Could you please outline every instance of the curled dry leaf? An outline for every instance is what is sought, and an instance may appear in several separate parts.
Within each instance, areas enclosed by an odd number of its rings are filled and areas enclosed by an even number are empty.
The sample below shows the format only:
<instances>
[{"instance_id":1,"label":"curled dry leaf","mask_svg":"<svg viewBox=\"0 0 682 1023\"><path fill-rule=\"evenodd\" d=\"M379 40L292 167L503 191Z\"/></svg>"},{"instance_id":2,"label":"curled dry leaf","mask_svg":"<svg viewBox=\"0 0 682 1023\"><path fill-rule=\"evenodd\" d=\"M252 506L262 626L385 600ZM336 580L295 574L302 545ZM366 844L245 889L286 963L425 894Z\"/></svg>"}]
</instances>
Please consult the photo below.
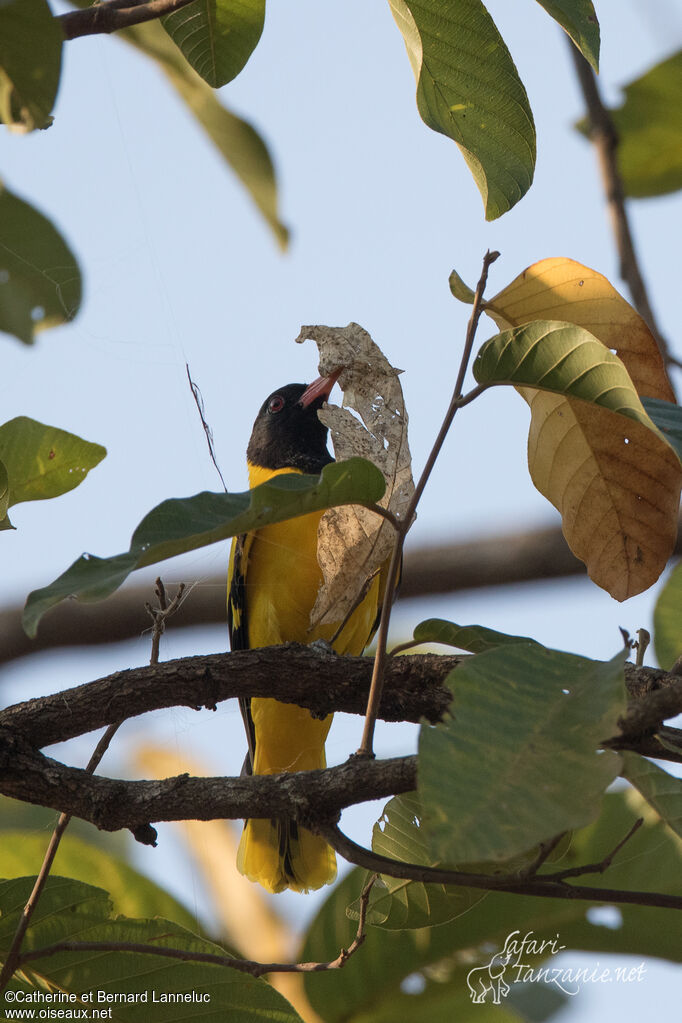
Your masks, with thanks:
<instances>
[{"instance_id":1,"label":"curled dry leaf","mask_svg":"<svg viewBox=\"0 0 682 1023\"><path fill-rule=\"evenodd\" d=\"M314 340L320 353L319 372L325 376L343 367L338 381L344 393L343 408L327 404L318 416L330 430L336 459L340 461L357 455L373 462L385 477L387 488L380 504L399 517L404 513L414 490L407 433L408 420L397 370L393 368L367 332L355 322L345 327L303 326L296 341ZM318 535L318 556L324 580L311 614L311 627L321 623L343 623L365 593L367 587L390 556L396 535L390 522L368 509L354 505L330 509L321 519Z\"/></svg>"},{"instance_id":2,"label":"curled dry leaf","mask_svg":"<svg viewBox=\"0 0 682 1023\"><path fill-rule=\"evenodd\" d=\"M536 487L561 512L563 532L571 549L586 565L590 577L619 601L648 589L661 574L674 548L682 473L673 451L646 428L576 399L526 387L517 388L532 410L528 447L529 472ZM674 402L675 398L657 344L644 320L600 273L573 260L561 257L543 260L529 267L485 305L485 310L502 330L540 320L563 321L581 326L621 359L639 395Z\"/></svg>"}]
</instances>

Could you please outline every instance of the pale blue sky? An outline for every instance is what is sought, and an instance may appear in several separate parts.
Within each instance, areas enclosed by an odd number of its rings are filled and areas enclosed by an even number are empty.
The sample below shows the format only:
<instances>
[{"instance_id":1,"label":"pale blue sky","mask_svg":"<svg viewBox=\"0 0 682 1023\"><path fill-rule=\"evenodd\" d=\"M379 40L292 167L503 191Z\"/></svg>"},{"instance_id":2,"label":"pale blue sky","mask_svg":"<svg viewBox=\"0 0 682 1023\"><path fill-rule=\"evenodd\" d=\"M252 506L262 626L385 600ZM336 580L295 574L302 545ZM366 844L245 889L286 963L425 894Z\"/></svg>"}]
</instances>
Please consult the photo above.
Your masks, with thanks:
<instances>
[{"instance_id":1,"label":"pale blue sky","mask_svg":"<svg viewBox=\"0 0 682 1023\"><path fill-rule=\"evenodd\" d=\"M124 550L139 519L163 498L219 488L185 378L186 360L203 394L224 476L231 490L246 487L243 451L262 397L280 383L316 376L315 347L293 345L302 323L362 323L403 374L415 467L422 466L453 387L468 311L450 297L446 278L453 267L474 284L486 247L503 253L490 275L496 291L525 267L544 256L567 255L602 271L621 288L593 152L570 126L582 111L564 38L535 0L490 0L489 5L526 85L538 128L536 183L523 201L502 220L487 225L478 193L456 146L422 125L414 101L414 81L399 33L384 2L272 1L261 42L242 75L222 91L223 102L258 125L272 148L280 176L282 217L292 229L291 250L282 256L245 194L154 67L113 37L77 39L66 46L64 74L52 129L26 138L4 136L2 172L6 185L53 217L81 259L85 275L85 304L74 325L42 334L34 351L3 337L0 388L4 420L23 413L107 445L109 455L78 490L53 502L19 506L12 514L18 532L3 535L4 563L0 601L16 600L51 580L85 549L102 556ZM412 540L423 542L551 523L557 516L530 484L525 463L527 408L516 395L496 388L459 416L422 504ZM654 593L618 605L586 580L473 594L399 607L395 620L398 635L433 613L534 636L548 644L606 659L620 643L617 627L649 626ZM602 27L602 84L607 99L617 100L619 87L682 46L682 13L674 0L596 0ZM631 205L635 232L659 321L678 352L680 195ZM222 706L217 715L164 714L129 725L109 763L148 734L177 751L201 750L212 772L233 772L244 755L235 708ZM3 673L12 700L71 685L148 658L147 641L142 640L108 651L50 655ZM646 983L631 986L618 1004L612 992L590 991L581 996L581 1019L634 1018L661 993L651 972ZM163 567L163 579L201 583L227 566L224 544ZM170 840L159 850L137 850L142 870L163 870L177 891L193 890L186 862L168 851ZM168 638L164 657L225 648L225 632L206 630ZM360 723L344 721L331 734L329 756L338 761L357 746ZM382 728L382 751L412 748L413 730ZM308 916L315 901L286 896L282 903ZM355 814L359 838L373 813ZM74 761L91 748L90 740L73 752ZM484 320L480 341L495 332Z\"/></svg>"}]
</instances>

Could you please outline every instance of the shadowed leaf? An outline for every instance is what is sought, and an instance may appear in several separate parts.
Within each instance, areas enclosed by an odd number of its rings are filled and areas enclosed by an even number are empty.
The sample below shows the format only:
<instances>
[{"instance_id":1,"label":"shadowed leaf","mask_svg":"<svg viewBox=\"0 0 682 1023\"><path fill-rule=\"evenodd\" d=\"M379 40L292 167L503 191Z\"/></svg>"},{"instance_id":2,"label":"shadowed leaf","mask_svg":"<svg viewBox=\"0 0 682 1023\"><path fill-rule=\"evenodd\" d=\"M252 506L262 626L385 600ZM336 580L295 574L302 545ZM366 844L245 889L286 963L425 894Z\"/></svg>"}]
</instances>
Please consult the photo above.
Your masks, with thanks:
<instances>
[{"instance_id":1,"label":"shadowed leaf","mask_svg":"<svg viewBox=\"0 0 682 1023\"><path fill-rule=\"evenodd\" d=\"M677 563L660 592L654 610L654 618L653 642L657 660L660 666L669 671L682 653L682 564Z\"/></svg>"},{"instance_id":2,"label":"shadowed leaf","mask_svg":"<svg viewBox=\"0 0 682 1023\"><path fill-rule=\"evenodd\" d=\"M421 117L430 128L453 139L461 150L484 201L486 219L493 220L505 213L522 198L532 183L536 148L534 123L527 96L512 59L494 23L481 0L459 0L456 4L446 0L389 0L392 13L404 39L408 55L417 83L417 104Z\"/></svg>"},{"instance_id":3,"label":"shadowed leaf","mask_svg":"<svg viewBox=\"0 0 682 1023\"><path fill-rule=\"evenodd\" d=\"M440 619L429 619L420 623L415 627L413 635L414 640L421 643L442 643L475 654L507 644L520 643L527 644L536 642L529 638L509 635L484 627L476 625L468 626L460 626L448 621Z\"/></svg>"},{"instance_id":4,"label":"shadowed leaf","mask_svg":"<svg viewBox=\"0 0 682 1023\"><path fill-rule=\"evenodd\" d=\"M537 0L541 5L557 22L563 28L595 70L599 71L600 31L597 17L592 0Z\"/></svg>"},{"instance_id":5,"label":"shadowed leaf","mask_svg":"<svg viewBox=\"0 0 682 1023\"><path fill-rule=\"evenodd\" d=\"M194 70L213 88L219 88L235 78L246 64L262 33L265 14L265 0L194 0L194 2L160 19L163 27Z\"/></svg>"},{"instance_id":6,"label":"shadowed leaf","mask_svg":"<svg viewBox=\"0 0 682 1023\"><path fill-rule=\"evenodd\" d=\"M81 303L81 275L75 256L50 221L30 205L13 194L0 183L0 330L13 335L26 344L33 342L38 331L68 322L75 317Z\"/></svg>"},{"instance_id":7,"label":"shadowed leaf","mask_svg":"<svg viewBox=\"0 0 682 1023\"><path fill-rule=\"evenodd\" d=\"M421 727L419 749L419 787L431 853L442 862L465 863L508 859L561 832L584 825L597 816L604 791L621 770L619 756L596 750L602 740L617 731L617 719L624 706L623 658L604 663L545 649L535 644L503 646L469 658L448 676L448 684L453 693L450 718L442 725Z\"/></svg>"},{"instance_id":8,"label":"shadowed leaf","mask_svg":"<svg viewBox=\"0 0 682 1023\"><path fill-rule=\"evenodd\" d=\"M0 120L14 131L25 132L48 127L52 121L50 114L55 102L60 79L63 36L59 24L54 17L46 0L5 0L0 6Z\"/></svg>"},{"instance_id":9,"label":"shadowed leaf","mask_svg":"<svg viewBox=\"0 0 682 1023\"><path fill-rule=\"evenodd\" d=\"M253 529L339 504L380 500L385 486L383 477L377 468L367 461L358 458L326 466L319 477L289 474L280 475L248 492L219 494L204 492L189 498L167 500L156 507L142 520L133 534L129 551L106 559L84 554L64 573L49 586L32 592L27 599L23 617L24 628L30 636L35 635L40 618L51 607L72 594L85 601L102 599L115 591L133 570Z\"/></svg>"},{"instance_id":10,"label":"shadowed leaf","mask_svg":"<svg viewBox=\"0 0 682 1023\"><path fill-rule=\"evenodd\" d=\"M623 756L623 776L634 786L678 837L682 837L682 779L673 776L648 759L630 752L625 752Z\"/></svg>"},{"instance_id":11,"label":"shadowed leaf","mask_svg":"<svg viewBox=\"0 0 682 1023\"><path fill-rule=\"evenodd\" d=\"M682 188L682 55L679 51L624 87L625 100L620 107L610 110L618 140L616 154L626 196L642 198L667 194ZM587 122L583 120L577 126L584 134L588 134Z\"/></svg>"}]
</instances>

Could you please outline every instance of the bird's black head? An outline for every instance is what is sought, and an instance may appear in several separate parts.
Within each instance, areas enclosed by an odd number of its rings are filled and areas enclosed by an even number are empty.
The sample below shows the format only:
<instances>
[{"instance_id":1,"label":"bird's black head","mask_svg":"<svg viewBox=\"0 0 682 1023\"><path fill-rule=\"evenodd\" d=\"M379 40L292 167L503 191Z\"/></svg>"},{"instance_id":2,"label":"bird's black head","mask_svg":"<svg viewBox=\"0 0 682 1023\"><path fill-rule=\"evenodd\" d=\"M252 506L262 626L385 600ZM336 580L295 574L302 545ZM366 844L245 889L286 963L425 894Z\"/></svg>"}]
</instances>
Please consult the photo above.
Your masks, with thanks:
<instances>
[{"instance_id":1,"label":"bird's black head","mask_svg":"<svg viewBox=\"0 0 682 1023\"><path fill-rule=\"evenodd\" d=\"M264 402L255 421L247 450L248 463L267 469L293 468L306 473L319 473L324 466L333 460L327 449L327 428L319 420L317 414L333 385L333 381L326 389L319 387L312 397L308 392L318 385L288 384L271 393Z\"/></svg>"}]
</instances>

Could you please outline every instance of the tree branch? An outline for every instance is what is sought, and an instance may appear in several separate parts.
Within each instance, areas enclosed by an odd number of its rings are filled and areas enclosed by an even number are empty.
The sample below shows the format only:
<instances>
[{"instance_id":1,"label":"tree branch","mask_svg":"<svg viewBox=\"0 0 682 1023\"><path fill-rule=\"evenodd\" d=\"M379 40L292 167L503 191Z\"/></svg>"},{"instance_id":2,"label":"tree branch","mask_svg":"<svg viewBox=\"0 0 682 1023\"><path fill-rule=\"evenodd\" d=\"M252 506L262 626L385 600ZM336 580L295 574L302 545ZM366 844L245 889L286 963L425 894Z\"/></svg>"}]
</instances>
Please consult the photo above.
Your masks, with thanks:
<instances>
[{"instance_id":1,"label":"tree branch","mask_svg":"<svg viewBox=\"0 0 682 1023\"><path fill-rule=\"evenodd\" d=\"M79 768L68 767L38 752L17 734L0 729L0 793L22 801L43 805L83 819L106 831L128 829L144 844L154 844L156 836L149 822L170 821L285 817L303 821L335 818L346 806L413 790L416 786L417 761L415 756L368 762L353 759L339 766L322 770L285 773L278 775L257 775L238 778L178 776L156 781L124 781L93 775Z\"/></svg>"},{"instance_id":2,"label":"tree branch","mask_svg":"<svg viewBox=\"0 0 682 1023\"><path fill-rule=\"evenodd\" d=\"M335 850L349 862L369 870L395 878L430 883L447 884L520 895L619 904L630 904L682 910L682 897L653 892L636 891L569 885L551 875L537 875L531 878L521 875L480 875L402 862L379 855L358 845L341 832L336 824L320 824L316 829Z\"/></svg>"},{"instance_id":3,"label":"tree branch","mask_svg":"<svg viewBox=\"0 0 682 1023\"><path fill-rule=\"evenodd\" d=\"M570 39L569 44L579 82L587 109L587 114L590 125L590 136L597 153L610 217L620 263L620 276L627 283L634 305L649 327L666 364L679 364L671 355L669 348L657 324L639 264L625 203L625 192L617 158L618 138L615 126L608 110L602 102L595 74L587 61Z\"/></svg>"},{"instance_id":4,"label":"tree branch","mask_svg":"<svg viewBox=\"0 0 682 1023\"><path fill-rule=\"evenodd\" d=\"M106 34L148 21L158 19L188 5L194 0L120 0L108 0L80 10L65 13L56 17L61 26L64 38L68 40L92 34Z\"/></svg>"}]
</instances>

